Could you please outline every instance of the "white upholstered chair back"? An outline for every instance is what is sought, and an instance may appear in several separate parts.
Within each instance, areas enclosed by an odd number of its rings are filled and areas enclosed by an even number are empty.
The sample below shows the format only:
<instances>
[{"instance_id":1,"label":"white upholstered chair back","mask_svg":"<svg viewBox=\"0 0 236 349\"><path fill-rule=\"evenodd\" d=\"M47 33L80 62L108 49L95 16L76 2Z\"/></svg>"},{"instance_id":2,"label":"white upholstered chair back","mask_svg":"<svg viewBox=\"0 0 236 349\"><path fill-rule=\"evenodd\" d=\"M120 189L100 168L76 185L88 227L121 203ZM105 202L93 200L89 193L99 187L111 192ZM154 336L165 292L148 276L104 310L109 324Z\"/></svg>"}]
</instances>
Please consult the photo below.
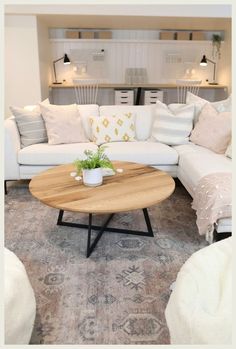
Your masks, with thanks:
<instances>
[{"instance_id":1,"label":"white upholstered chair back","mask_svg":"<svg viewBox=\"0 0 236 349\"><path fill-rule=\"evenodd\" d=\"M97 104L98 88L98 80L92 79L74 79L73 82L75 91L75 95L77 104Z\"/></svg>"},{"instance_id":2,"label":"white upholstered chair back","mask_svg":"<svg viewBox=\"0 0 236 349\"><path fill-rule=\"evenodd\" d=\"M187 91L188 91L196 95L198 95L199 91L199 86L200 86L202 81L200 80L182 79L178 79L176 80L177 90L177 95L178 103L186 103L186 97Z\"/></svg>"}]
</instances>

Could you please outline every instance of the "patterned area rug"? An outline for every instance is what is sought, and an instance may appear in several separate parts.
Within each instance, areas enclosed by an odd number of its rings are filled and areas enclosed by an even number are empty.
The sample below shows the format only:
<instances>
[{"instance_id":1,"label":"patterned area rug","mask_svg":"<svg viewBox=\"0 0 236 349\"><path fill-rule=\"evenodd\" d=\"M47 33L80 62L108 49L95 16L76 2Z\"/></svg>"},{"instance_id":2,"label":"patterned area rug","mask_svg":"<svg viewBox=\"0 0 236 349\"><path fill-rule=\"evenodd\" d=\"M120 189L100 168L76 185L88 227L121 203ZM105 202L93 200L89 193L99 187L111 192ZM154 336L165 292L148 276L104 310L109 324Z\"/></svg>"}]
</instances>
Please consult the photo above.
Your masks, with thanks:
<instances>
[{"instance_id":1,"label":"patterned area rug","mask_svg":"<svg viewBox=\"0 0 236 349\"><path fill-rule=\"evenodd\" d=\"M174 194L168 199L160 204L149 209L149 213L155 237L142 237L113 233L104 233L96 248L88 260L85 255L87 232L84 230L56 225L58 211L43 204L32 197L28 190L28 182L10 186L5 205L5 245L19 257L24 264L36 296L37 308L37 315L31 340L32 344L169 344L169 335L165 320L164 312L170 295L170 286L175 280L179 269L192 253L207 245L205 239L197 234L195 213L191 208L191 198L182 186L177 186ZM114 227L146 230L142 210L115 215L111 223ZM87 216L83 214L65 213L65 220L87 222ZM105 217L96 216L96 223L101 223Z\"/></svg>"}]
</instances>

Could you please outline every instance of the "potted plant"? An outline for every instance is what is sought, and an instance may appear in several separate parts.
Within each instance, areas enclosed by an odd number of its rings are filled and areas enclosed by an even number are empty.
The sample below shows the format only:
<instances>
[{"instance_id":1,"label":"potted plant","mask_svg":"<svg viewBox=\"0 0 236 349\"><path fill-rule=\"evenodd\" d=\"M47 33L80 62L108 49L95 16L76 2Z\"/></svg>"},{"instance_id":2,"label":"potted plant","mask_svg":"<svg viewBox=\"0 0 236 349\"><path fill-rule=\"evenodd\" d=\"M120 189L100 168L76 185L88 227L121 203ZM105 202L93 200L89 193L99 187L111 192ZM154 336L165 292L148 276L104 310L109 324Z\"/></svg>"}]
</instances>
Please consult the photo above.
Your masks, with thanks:
<instances>
[{"instance_id":1,"label":"potted plant","mask_svg":"<svg viewBox=\"0 0 236 349\"><path fill-rule=\"evenodd\" d=\"M213 34L212 37L212 43L213 47L212 56L215 58L219 58L220 60L221 54L220 50L221 48L221 44L222 38L221 36L217 34Z\"/></svg>"},{"instance_id":2,"label":"potted plant","mask_svg":"<svg viewBox=\"0 0 236 349\"><path fill-rule=\"evenodd\" d=\"M77 174L78 175L82 175L83 181L84 184L88 186L98 186L102 184L103 180L102 168L109 168L113 170L114 170L114 168L111 162L105 153L104 154L105 147L101 147L95 152L94 152L90 150L85 150L84 153L86 155L86 159L82 160L78 159L74 161L74 165L76 166Z\"/></svg>"}]
</instances>

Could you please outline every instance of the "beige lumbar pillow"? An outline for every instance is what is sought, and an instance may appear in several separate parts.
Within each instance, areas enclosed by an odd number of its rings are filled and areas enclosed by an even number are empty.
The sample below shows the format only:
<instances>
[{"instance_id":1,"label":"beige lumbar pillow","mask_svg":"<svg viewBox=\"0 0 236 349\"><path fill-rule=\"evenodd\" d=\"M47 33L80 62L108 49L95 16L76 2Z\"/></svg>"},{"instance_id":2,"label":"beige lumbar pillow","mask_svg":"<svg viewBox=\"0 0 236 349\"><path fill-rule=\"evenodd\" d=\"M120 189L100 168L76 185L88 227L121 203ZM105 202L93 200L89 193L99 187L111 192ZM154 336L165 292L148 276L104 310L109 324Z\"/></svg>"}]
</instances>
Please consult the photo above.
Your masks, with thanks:
<instances>
[{"instance_id":1,"label":"beige lumbar pillow","mask_svg":"<svg viewBox=\"0 0 236 349\"><path fill-rule=\"evenodd\" d=\"M92 131L92 137L93 141L98 145L111 142L122 141L126 142L129 141L135 141L135 115L130 112L117 116L115 115L109 116L91 117L90 119Z\"/></svg>"},{"instance_id":2,"label":"beige lumbar pillow","mask_svg":"<svg viewBox=\"0 0 236 349\"><path fill-rule=\"evenodd\" d=\"M83 127L81 118L76 104L68 105L47 105L40 102L40 107L43 118L46 126L48 138L48 144L78 143L89 142L85 134Z\"/></svg>"},{"instance_id":3,"label":"beige lumbar pillow","mask_svg":"<svg viewBox=\"0 0 236 349\"><path fill-rule=\"evenodd\" d=\"M199 119L194 128L192 132L189 140L196 144L207 148L217 153L224 154L231 138L231 112L219 112L208 102L203 108L199 116Z\"/></svg>"}]
</instances>

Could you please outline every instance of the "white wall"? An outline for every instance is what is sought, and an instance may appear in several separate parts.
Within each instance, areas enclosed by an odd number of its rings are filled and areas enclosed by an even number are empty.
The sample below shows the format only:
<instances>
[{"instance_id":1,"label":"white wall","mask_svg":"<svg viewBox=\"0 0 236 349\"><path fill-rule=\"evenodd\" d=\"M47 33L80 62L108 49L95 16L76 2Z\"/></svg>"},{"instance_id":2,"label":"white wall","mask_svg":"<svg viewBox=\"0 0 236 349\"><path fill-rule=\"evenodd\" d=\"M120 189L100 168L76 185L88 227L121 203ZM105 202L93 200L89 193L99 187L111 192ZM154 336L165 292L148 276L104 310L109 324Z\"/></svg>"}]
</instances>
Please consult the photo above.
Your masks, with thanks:
<instances>
[{"instance_id":1,"label":"white wall","mask_svg":"<svg viewBox=\"0 0 236 349\"><path fill-rule=\"evenodd\" d=\"M143 1L133 0L129 0L129 4L125 1L119 3L121 4L97 4L92 1L87 0L87 5L82 4L72 5L60 4L55 0L54 4L42 5L7 5L5 8L6 13L31 14L79 14L102 15L120 15L124 16L128 15L139 16L137 15L146 16L164 16L197 17L231 17L231 5L227 4L226 5L220 4L198 4L196 5L192 4L186 5L174 4L168 5L156 4L152 5L148 4L143 4Z\"/></svg>"},{"instance_id":2,"label":"white wall","mask_svg":"<svg viewBox=\"0 0 236 349\"><path fill-rule=\"evenodd\" d=\"M49 42L48 33L48 28L46 24L38 19L37 20L38 44L39 62L40 77L41 99L43 100L47 98L48 98L48 86L50 83L52 79L51 74L51 67L52 63L51 54L51 47Z\"/></svg>"},{"instance_id":3,"label":"white wall","mask_svg":"<svg viewBox=\"0 0 236 349\"><path fill-rule=\"evenodd\" d=\"M212 80L213 74L213 65L210 64L206 67L201 67L199 64L204 53L210 59L212 51L212 45L210 41L181 41L175 40L171 41L155 40L107 40L101 41L89 40L81 42L80 40L62 40L56 39L51 41L51 46L52 56L54 60L62 56L67 53L71 60L72 64L68 66L58 63L56 67L59 82L64 79L70 84L77 75L73 70L76 52L78 49L77 60L86 62L87 68L87 73L89 77L105 79L107 82L116 83L125 83L125 74L126 68L147 68L148 83L175 83L178 78L192 78L201 79L203 83L206 83L206 79ZM106 50L104 64L92 60L92 52L98 52L102 49ZM185 76L187 69L193 69L192 76ZM91 52L86 61L82 52ZM224 51L221 55L224 56ZM172 55L175 55L171 60Z\"/></svg>"},{"instance_id":4,"label":"white wall","mask_svg":"<svg viewBox=\"0 0 236 349\"><path fill-rule=\"evenodd\" d=\"M36 16L22 16L6 15L5 18L5 117L10 116L9 105L21 106L38 103L41 99L39 63L38 47L37 28Z\"/></svg>"}]
</instances>

